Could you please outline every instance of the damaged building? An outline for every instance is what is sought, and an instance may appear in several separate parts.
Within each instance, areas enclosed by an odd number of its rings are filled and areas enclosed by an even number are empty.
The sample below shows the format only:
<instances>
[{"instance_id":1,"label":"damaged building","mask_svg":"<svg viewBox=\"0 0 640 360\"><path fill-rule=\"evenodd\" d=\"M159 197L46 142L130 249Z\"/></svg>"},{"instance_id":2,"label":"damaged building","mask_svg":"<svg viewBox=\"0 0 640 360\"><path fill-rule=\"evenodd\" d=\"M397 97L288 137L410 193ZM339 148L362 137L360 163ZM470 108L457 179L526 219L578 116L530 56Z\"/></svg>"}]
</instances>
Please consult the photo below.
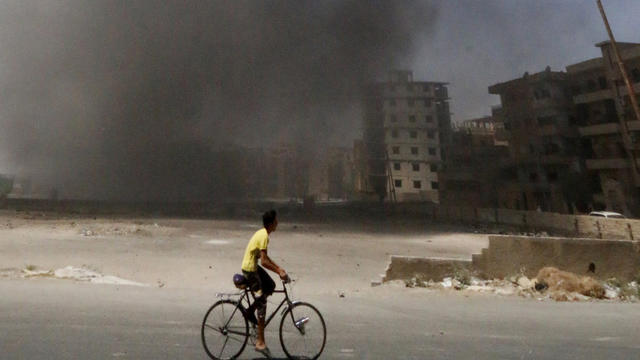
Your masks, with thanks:
<instances>
[{"instance_id":1,"label":"damaged building","mask_svg":"<svg viewBox=\"0 0 640 360\"><path fill-rule=\"evenodd\" d=\"M399 70L390 72L386 81L369 84L365 92L363 119L363 142L355 144L354 153L359 158L355 161L361 166L356 172L359 178L355 180L355 185L360 197L391 201L424 201L439 202L439 187L438 170L445 155L445 149L450 137L450 120L449 99L446 84L441 82L414 81L412 71Z\"/></svg>"},{"instance_id":2,"label":"damaged building","mask_svg":"<svg viewBox=\"0 0 640 360\"><path fill-rule=\"evenodd\" d=\"M525 73L522 77L490 86L489 93L500 95L502 116L509 146L509 159L503 163L500 180L501 186L498 202L499 207L526 210L538 210L565 213L574 212L576 208L586 208L589 196L581 186L585 174L580 152L581 148L579 135L566 73L553 71L548 67L544 71L533 74Z\"/></svg>"},{"instance_id":3,"label":"damaged building","mask_svg":"<svg viewBox=\"0 0 640 360\"><path fill-rule=\"evenodd\" d=\"M444 162L439 175L441 185L440 194L440 201L442 205L458 206L462 205L476 207L497 207L499 188L499 183L495 180L500 178L501 165L508 157L508 142L500 140L499 136L502 132L502 124L498 117L489 116L464 121L452 129L451 138L451 144L447 152L447 161Z\"/></svg>"},{"instance_id":4,"label":"damaged building","mask_svg":"<svg viewBox=\"0 0 640 360\"><path fill-rule=\"evenodd\" d=\"M640 215L640 199L638 189L640 182L637 169L640 152L640 122L636 118L629 100L629 96L614 56L611 43L606 41L596 44L601 50L602 56L575 64L567 67L573 101L576 107L576 114L586 159L586 166L589 176L588 180L594 185L593 198L593 208L597 210L607 209L628 215ZM640 91L640 44L632 43L617 43L624 63L635 91Z\"/></svg>"}]
</instances>

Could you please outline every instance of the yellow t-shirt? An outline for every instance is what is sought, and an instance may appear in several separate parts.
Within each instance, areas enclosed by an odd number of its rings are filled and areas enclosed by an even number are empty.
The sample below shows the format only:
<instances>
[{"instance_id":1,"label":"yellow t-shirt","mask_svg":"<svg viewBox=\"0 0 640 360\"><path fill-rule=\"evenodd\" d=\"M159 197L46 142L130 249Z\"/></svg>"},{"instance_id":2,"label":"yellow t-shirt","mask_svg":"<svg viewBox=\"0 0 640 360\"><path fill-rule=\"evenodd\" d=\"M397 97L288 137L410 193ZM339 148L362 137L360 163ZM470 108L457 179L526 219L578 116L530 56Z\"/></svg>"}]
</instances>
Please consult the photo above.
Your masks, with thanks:
<instances>
[{"instance_id":1,"label":"yellow t-shirt","mask_svg":"<svg viewBox=\"0 0 640 360\"><path fill-rule=\"evenodd\" d=\"M257 271L257 263L260 256L260 250L266 250L269 242L268 232L264 227L255 233L250 240L246 248L242 264L242 270L250 272L254 272Z\"/></svg>"}]
</instances>

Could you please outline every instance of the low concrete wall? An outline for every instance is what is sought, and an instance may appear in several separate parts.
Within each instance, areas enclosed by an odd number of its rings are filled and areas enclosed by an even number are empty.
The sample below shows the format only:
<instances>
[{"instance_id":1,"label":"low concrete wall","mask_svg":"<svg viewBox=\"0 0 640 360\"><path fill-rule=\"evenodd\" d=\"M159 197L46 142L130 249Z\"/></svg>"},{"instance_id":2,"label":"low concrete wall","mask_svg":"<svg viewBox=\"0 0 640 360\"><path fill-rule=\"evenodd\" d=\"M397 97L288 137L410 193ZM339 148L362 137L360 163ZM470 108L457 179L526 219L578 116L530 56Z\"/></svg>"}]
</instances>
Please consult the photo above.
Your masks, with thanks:
<instances>
[{"instance_id":1,"label":"low concrete wall","mask_svg":"<svg viewBox=\"0 0 640 360\"><path fill-rule=\"evenodd\" d=\"M424 214L436 220L467 223L471 224L480 223L509 225L528 232L537 231L544 231L563 236L585 237L590 238L635 240L640 238L640 220L632 219L614 219L581 215L570 215L546 212L514 210L510 209L480 208L444 206L437 206Z\"/></svg>"},{"instance_id":2,"label":"low concrete wall","mask_svg":"<svg viewBox=\"0 0 640 360\"><path fill-rule=\"evenodd\" d=\"M414 277L420 277L426 280L440 281L444 278L451 275L461 269L470 269L472 265L472 260L441 258L428 258L392 255L388 266L382 280L384 281L397 280L403 280L410 279Z\"/></svg>"},{"instance_id":3,"label":"low concrete wall","mask_svg":"<svg viewBox=\"0 0 640 360\"><path fill-rule=\"evenodd\" d=\"M440 281L444 278L452 276L461 269L466 269L486 279L503 278L522 273L531 278L535 277L541 268L551 266L580 275L586 275L602 280L616 278L622 281L636 280L640 273L640 241L612 240L547 237L505 236L489 236L489 248L482 249L481 254L474 254L471 260L444 258L429 258L402 256L391 256L389 264L381 281L406 280L417 277L427 280ZM589 270L592 264L594 271Z\"/></svg>"},{"instance_id":4,"label":"low concrete wall","mask_svg":"<svg viewBox=\"0 0 640 360\"><path fill-rule=\"evenodd\" d=\"M489 247L480 254L473 256L474 267L486 278L502 278L522 272L529 277L535 277L540 269L546 266L552 266L581 275L587 275L600 279L616 278L627 281L634 279L640 271L640 243L633 241L564 238L550 238L515 236L490 236L489 241ZM595 272L589 272L590 263L595 266Z\"/></svg>"}]
</instances>

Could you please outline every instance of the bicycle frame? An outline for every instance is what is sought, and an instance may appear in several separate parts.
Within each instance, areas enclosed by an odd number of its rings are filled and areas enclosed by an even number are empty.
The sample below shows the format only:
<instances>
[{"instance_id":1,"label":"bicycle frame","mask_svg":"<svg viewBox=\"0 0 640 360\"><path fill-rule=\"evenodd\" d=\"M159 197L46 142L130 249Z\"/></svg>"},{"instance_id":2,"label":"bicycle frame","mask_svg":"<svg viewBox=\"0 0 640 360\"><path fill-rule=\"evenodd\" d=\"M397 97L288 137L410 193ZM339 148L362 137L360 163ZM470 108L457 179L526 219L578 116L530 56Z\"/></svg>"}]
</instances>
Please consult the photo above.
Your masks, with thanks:
<instances>
[{"instance_id":1,"label":"bicycle frame","mask_svg":"<svg viewBox=\"0 0 640 360\"><path fill-rule=\"evenodd\" d=\"M283 288L280 290L273 290L273 294L279 293L283 293L284 297L278 306L265 320L265 329L271 321L282 307L286 304L285 309L284 307L283 313L287 309L294 303L289 298L285 283L283 281ZM244 293L239 302L240 305L243 299L245 299L247 303L248 307L247 308L251 306L250 298L249 294L251 294L255 302L255 295L248 289L244 289Z\"/></svg>"},{"instance_id":2,"label":"bicycle frame","mask_svg":"<svg viewBox=\"0 0 640 360\"><path fill-rule=\"evenodd\" d=\"M275 316L278 311L286 304L285 308L283 309L282 314L296 302L289 299L288 292L286 288L286 285L283 281L283 288L280 290L274 290L272 294L278 293L282 293L285 295L283 299L275 310L265 319L265 329L271 321ZM251 290L247 288L245 288L243 293L238 301L238 304L234 312L238 310L239 307L243 305L243 300L245 300L247 305L246 310L251 306L251 301L250 299L252 296L255 303L255 296ZM292 321L294 321L292 313ZM231 294L224 294L227 295L233 295ZM244 333L239 335L245 335ZM230 317L229 321L232 319ZM244 317L244 311L243 314Z\"/></svg>"}]
</instances>

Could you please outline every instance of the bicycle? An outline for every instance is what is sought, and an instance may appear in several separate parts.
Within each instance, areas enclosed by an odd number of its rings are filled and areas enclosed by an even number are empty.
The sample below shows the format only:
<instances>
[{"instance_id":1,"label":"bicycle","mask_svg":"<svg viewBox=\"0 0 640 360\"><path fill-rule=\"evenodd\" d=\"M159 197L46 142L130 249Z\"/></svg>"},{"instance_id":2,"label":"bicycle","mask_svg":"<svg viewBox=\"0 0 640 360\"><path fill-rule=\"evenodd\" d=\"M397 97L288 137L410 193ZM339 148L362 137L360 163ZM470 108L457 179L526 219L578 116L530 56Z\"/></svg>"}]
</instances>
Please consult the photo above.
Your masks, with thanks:
<instances>
[{"instance_id":1,"label":"bicycle","mask_svg":"<svg viewBox=\"0 0 640 360\"><path fill-rule=\"evenodd\" d=\"M255 302L255 296L251 290L242 284L235 284L242 291L235 293L219 293L215 295L221 299L211 306L204 317L201 328L201 336L203 345L208 356L215 360L223 360L234 359L240 355L245 347L249 338L253 336L250 332L246 309L251 305L251 297ZM274 290L274 293L284 293L284 298L279 305L265 320L265 330L278 311L282 308L279 332L280 341L282 348L289 359L317 359L323 351L326 341L326 328L324 320L319 311L311 304L299 301L291 301L287 289L287 282L282 281L284 287L280 290ZM255 334L255 324L252 323L252 330ZM232 299L238 295L239 299Z\"/></svg>"}]
</instances>

